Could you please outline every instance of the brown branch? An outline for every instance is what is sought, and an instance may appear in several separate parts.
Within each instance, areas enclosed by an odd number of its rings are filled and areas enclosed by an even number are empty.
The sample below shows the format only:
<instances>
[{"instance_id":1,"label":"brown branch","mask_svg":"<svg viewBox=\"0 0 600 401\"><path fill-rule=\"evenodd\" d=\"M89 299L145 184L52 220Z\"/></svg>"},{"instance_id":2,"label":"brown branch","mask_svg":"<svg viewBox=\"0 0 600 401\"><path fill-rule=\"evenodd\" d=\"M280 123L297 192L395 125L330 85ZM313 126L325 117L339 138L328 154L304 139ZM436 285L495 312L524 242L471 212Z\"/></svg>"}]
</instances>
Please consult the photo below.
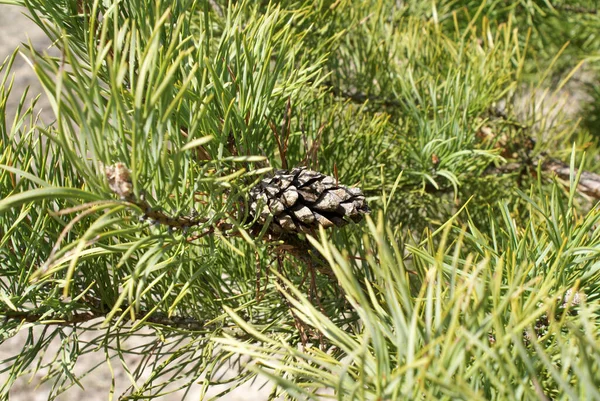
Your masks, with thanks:
<instances>
[{"instance_id":1,"label":"brown branch","mask_svg":"<svg viewBox=\"0 0 600 401\"><path fill-rule=\"evenodd\" d=\"M94 319L100 317L100 316L90 312L82 313L75 313L67 319L63 317L53 316L48 316L44 314L34 313L27 311L12 311L8 311L0 312L0 316L4 316L4 320L19 320L23 322L34 323L38 323L48 325L56 325L63 326L86 322Z\"/></svg>"},{"instance_id":2,"label":"brown branch","mask_svg":"<svg viewBox=\"0 0 600 401\"><path fill-rule=\"evenodd\" d=\"M502 165L497 166L491 165L483 172L483 176L508 174L515 173L520 171L524 171L532 167L524 163L513 162Z\"/></svg>"},{"instance_id":3,"label":"brown branch","mask_svg":"<svg viewBox=\"0 0 600 401\"><path fill-rule=\"evenodd\" d=\"M582 170L577 189L578 191L596 199L600 199L600 175ZM570 166L565 163L554 159L550 159L542 164L542 171L551 172L561 179L569 181L570 180L571 172ZM574 169L573 173L577 175L578 169Z\"/></svg>"},{"instance_id":4,"label":"brown branch","mask_svg":"<svg viewBox=\"0 0 600 401\"><path fill-rule=\"evenodd\" d=\"M9 310L0 312L0 316L4 316L4 320L18 320L22 322L35 323L47 325L67 326L87 322L96 319L105 317L106 313L96 310L78 313L74 313L69 316L59 315L49 315L28 311L15 311ZM172 316L170 317L163 313L156 312L145 318L145 322L174 328L198 331L207 328L204 323L193 318L189 317ZM149 313L143 310L139 312L139 316L145 316Z\"/></svg>"},{"instance_id":5,"label":"brown branch","mask_svg":"<svg viewBox=\"0 0 600 401\"><path fill-rule=\"evenodd\" d=\"M541 171L545 173L550 173L556 175L560 180L570 181L571 173L571 169L569 165L561 161L554 159L543 160L542 159L529 163L525 163L515 162L495 167L488 168L483 175L495 175L508 174L522 171L524 172L534 170L541 164ZM600 199L600 175L586 171L582 171L577 187L577 191L596 199ZM580 170L574 169L573 173L577 175Z\"/></svg>"},{"instance_id":6,"label":"brown branch","mask_svg":"<svg viewBox=\"0 0 600 401\"><path fill-rule=\"evenodd\" d=\"M586 7L563 4L552 4L552 7L557 10L561 11L565 11L580 14L587 14L594 15L598 14L598 9L584 8Z\"/></svg>"},{"instance_id":7,"label":"brown branch","mask_svg":"<svg viewBox=\"0 0 600 401\"><path fill-rule=\"evenodd\" d=\"M396 99L392 99L386 98L379 96L368 95L360 92L356 92L352 93L341 89L329 84L328 87L329 91L336 96L344 98L358 104L363 104L367 102L374 103L388 107L393 108L402 106L402 102Z\"/></svg>"}]
</instances>

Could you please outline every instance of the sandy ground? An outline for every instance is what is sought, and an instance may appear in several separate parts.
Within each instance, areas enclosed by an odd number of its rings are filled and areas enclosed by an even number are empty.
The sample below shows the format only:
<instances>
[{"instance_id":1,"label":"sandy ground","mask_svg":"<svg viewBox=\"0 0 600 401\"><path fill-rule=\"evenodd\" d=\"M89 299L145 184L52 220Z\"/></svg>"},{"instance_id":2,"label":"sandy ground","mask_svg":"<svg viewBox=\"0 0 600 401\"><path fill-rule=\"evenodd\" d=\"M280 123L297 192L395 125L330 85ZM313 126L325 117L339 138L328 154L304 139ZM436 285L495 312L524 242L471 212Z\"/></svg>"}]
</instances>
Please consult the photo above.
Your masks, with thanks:
<instances>
[{"instance_id":1,"label":"sandy ground","mask_svg":"<svg viewBox=\"0 0 600 401\"><path fill-rule=\"evenodd\" d=\"M17 49L20 45L28 46L29 39L34 46L37 51L52 53L51 43L42 31L22 13L20 8L12 6L0 5L0 64ZM18 55L13 65L14 81L13 93L9 100L7 109L8 109L9 118L13 118L15 109L18 105L23 90L28 86L30 87L30 93L27 99L26 106L30 105L31 100L38 95L43 93L43 89L29 64L28 64L23 56ZM37 104L37 110L43 112L41 116L45 122L51 122L53 119L53 113L46 97L43 95Z\"/></svg>"},{"instance_id":2,"label":"sandy ground","mask_svg":"<svg viewBox=\"0 0 600 401\"><path fill-rule=\"evenodd\" d=\"M50 42L42 31L22 13L22 9L14 6L0 5L0 63L23 43L31 42L36 50L53 54L53 50ZM77 362L76 369L79 373L87 371L94 366L101 364L93 373L82 380L83 389L75 387L58 397L58 401L79 400L93 401L108 400L111 381L111 374L106 362L103 350L86 355ZM36 108L43 122L50 123L54 120L54 115L47 99L43 94L43 89L39 83L31 67L23 56L18 55L12 69L14 76L14 88L8 104L7 117L12 120L24 89L30 87L27 105L38 95L42 95L37 103ZM18 380L11 389L11 401L46 401L52 384L43 383L44 369L32 376L29 375ZM228 401L254 400L258 401L267 399L270 390L270 386L262 386L257 383L240 387L220 399ZM10 358L22 349L28 333L24 331L0 345L0 361ZM116 361L113 365L115 380L115 395L113 399L117 399L131 384L123 368ZM183 390L157 399L164 401L182 400ZM184 399L189 400L200 400L200 394L196 387ZM52 355L60 351L60 343L53 342L47 354ZM135 367L136 357L128 357L128 364ZM0 384L4 384L7 376L4 374L0 376ZM136 339L128 340L131 346L136 346ZM235 371L225 372L229 376L235 375ZM216 391L209 391L209 395L214 395ZM8 364L1 364L0 367L5 368Z\"/></svg>"}]
</instances>

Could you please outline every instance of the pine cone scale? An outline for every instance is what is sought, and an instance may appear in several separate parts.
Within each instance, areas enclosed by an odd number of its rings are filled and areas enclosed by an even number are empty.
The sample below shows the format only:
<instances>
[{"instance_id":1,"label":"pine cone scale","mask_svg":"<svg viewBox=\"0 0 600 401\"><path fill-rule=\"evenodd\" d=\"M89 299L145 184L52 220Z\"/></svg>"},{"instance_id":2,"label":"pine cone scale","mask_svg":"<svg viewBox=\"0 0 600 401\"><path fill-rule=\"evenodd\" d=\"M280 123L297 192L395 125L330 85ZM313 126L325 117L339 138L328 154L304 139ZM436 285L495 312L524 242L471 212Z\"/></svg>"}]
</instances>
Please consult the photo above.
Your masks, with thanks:
<instances>
[{"instance_id":1,"label":"pine cone scale","mask_svg":"<svg viewBox=\"0 0 600 401\"><path fill-rule=\"evenodd\" d=\"M298 202L299 192L294 188L284 192L282 195L282 201L285 206L289 208L296 204L297 200Z\"/></svg>"},{"instance_id":2,"label":"pine cone scale","mask_svg":"<svg viewBox=\"0 0 600 401\"><path fill-rule=\"evenodd\" d=\"M296 205L292 210L294 214L295 217L302 223L308 225L312 224L315 220L315 217L311 211L307 206L301 205Z\"/></svg>"},{"instance_id":3,"label":"pine cone scale","mask_svg":"<svg viewBox=\"0 0 600 401\"><path fill-rule=\"evenodd\" d=\"M305 202L313 203L317 202L318 198L315 192L299 189L297 192L302 198Z\"/></svg>"}]
</instances>

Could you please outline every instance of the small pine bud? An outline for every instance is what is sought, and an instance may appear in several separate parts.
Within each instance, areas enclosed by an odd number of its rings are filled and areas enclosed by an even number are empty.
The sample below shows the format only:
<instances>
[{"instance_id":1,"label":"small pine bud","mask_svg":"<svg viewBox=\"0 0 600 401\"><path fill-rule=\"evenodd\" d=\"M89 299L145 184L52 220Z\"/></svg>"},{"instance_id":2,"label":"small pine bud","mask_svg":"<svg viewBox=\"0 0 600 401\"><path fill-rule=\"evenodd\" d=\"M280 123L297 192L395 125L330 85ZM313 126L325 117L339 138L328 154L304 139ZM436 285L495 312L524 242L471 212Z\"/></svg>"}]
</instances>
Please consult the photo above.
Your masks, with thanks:
<instances>
[{"instance_id":1,"label":"small pine bud","mask_svg":"<svg viewBox=\"0 0 600 401\"><path fill-rule=\"evenodd\" d=\"M129 169L127 168L125 164L119 162L105 168L105 172L110 189L122 199L127 200L132 199L133 195L133 186Z\"/></svg>"}]
</instances>

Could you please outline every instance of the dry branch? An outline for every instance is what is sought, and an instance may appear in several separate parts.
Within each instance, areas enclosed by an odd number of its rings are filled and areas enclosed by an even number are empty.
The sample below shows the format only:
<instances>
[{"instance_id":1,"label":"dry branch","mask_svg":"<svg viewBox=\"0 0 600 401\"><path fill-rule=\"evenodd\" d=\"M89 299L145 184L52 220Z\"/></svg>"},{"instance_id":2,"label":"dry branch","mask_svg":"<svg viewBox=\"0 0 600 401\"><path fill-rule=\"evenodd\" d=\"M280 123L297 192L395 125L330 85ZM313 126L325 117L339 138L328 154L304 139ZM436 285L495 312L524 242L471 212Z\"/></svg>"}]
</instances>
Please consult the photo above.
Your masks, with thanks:
<instances>
[{"instance_id":1,"label":"dry branch","mask_svg":"<svg viewBox=\"0 0 600 401\"><path fill-rule=\"evenodd\" d=\"M600 175L591 172L583 171L579 180L577 189L578 191L596 199L600 199ZM551 172L561 179L569 181L570 180L571 172L570 166L560 161L552 159L542 163L542 170L546 172ZM574 169L573 173L577 175L578 169Z\"/></svg>"},{"instance_id":2,"label":"dry branch","mask_svg":"<svg viewBox=\"0 0 600 401\"><path fill-rule=\"evenodd\" d=\"M32 311L15 311L9 310L0 312L0 316L4 316L4 320L15 320L23 322L34 323L45 325L68 326L91 321L97 319L106 317L106 313L99 310L92 310L85 312L75 313L68 315L57 314L55 315L49 315ZM204 322L188 317L172 316L170 317L163 313L158 312L154 312L149 316L145 316L150 312L142 310L137 315L144 317L146 322L178 329L182 329L196 331L206 329Z\"/></svg>"}]
</instances>

